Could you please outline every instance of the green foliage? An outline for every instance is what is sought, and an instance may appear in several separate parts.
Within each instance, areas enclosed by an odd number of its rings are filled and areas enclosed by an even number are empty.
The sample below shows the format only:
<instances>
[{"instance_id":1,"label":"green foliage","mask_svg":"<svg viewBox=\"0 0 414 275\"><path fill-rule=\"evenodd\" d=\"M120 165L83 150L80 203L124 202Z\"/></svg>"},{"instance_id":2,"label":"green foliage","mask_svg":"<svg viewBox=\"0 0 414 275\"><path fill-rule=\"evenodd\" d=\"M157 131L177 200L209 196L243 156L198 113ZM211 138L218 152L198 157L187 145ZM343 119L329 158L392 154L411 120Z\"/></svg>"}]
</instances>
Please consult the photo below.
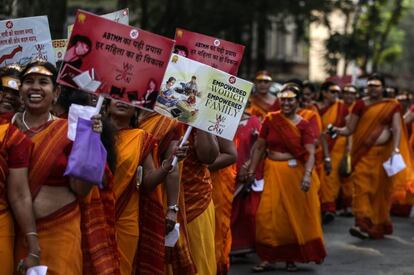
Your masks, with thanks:
<instances>
[{"instance_id":1,"label":"green foliage","mask_svg":"<svg viewBox=\"0 0 414 275\"><path fill-rule=\"evenodd\" d=\"M327 70L331 71L338 61L337 59L344 58L347 62L352 60L356 61L365 72L367 69L367 65L371 62L373 66L373 70L378 70L380 65L385 63L394 62L401 57L402 50L400 45L403 40L403 36L399 35L400 39L390 39L391 36L395 38L398 36L396 27L402 18L407 7L408 1L398 0L368 0L359 2L347 1L336 1L334 7L340 9L344 14L354 16L351 33L332 33L326 42L327 52L326 56L327 64ZM335 60L332 59L334 55Z\"/></svg>"}]
</instances>

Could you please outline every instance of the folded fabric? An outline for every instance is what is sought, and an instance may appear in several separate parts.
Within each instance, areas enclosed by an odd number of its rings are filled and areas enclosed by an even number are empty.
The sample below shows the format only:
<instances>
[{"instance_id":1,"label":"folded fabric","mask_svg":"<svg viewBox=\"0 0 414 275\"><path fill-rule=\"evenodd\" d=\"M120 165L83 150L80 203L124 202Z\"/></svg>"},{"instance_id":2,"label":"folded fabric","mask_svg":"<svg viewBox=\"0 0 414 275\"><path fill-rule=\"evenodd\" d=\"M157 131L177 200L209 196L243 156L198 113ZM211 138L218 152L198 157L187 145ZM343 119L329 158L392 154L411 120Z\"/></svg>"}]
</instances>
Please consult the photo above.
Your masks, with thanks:
<instances>
[{"instance_id":1,"label":"folded fabric","mask_svg":"<svg viewBox=\"0 0 414 275\"><path fill-rule=\"evenodd\" d=\"M73 177L80 180L99 185L101 187L103 177L106 163L107 152L102 143L100 138L100 134L93 131L92 128L92 121L79 118L77 124L76 137L72 147L67 166L64 175Z\"/></svg>"},{"instance_id":2,"label":"folded fabric","mask_svg":"<svg viewBox=\"0 0 414 275\"><path fill-rule=\"evenodd\" d=\"M403 158L401 154L394 154L392 157L383 163L383 166L388 176L390 177L398 173L407 167L406 166L406 165Z\"/></svg>"}]
</instances>

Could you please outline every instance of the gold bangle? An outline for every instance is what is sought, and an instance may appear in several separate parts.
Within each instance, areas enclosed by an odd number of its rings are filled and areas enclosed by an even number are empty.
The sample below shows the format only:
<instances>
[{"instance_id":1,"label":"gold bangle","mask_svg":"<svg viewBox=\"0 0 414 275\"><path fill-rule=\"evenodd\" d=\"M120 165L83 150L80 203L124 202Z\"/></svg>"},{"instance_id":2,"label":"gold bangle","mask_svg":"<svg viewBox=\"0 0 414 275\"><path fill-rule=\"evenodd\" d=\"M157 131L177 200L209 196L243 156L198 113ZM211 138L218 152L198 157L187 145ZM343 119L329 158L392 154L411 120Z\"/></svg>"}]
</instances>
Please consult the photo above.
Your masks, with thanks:
<instances>
[{"instance_id":1,"label":"gold bangle","mask_svg":"<svg viewBox=\"0 0 414 275\"><path fill-rule=\"evenodd\" d=\"M164 167L164 162L165 164L166 160L163 160L161 166L161 167L165 172L170 173L174 170L174 166L173 166L170 164L172 166L170 170L169 168L169 170Z\"/></svg>"}]
</instances>

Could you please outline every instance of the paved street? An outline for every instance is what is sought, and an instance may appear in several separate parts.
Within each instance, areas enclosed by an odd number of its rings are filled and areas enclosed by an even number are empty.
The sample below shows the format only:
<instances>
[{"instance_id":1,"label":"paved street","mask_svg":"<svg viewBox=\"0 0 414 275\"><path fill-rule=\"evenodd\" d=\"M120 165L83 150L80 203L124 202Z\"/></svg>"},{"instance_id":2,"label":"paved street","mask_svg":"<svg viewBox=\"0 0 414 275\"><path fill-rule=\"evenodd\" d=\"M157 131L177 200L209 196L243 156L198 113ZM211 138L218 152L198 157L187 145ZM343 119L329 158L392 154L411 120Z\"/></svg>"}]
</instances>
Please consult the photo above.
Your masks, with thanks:
<instances>
[{"instance_id":1,"label":"paved street","mask_svg":"<svg viewBox=\"0 0 414 275\"><path fill-rule=\"evenodd\" d=\"M308 264L299 264L300 271L294 274L326 275L414 275L414 218L408 219L394 217L394 234L383 240L360 240L350 236L347 229L353 224L353 218L347 218L337 217L333 224L324 227L326 247L328 255L325 261L322 265ZM237 275L250 274L250 268L259 262L256 255L251 255L246 258L234 258L230 273L232 275ZM284 263L278 263L276 266L277 270L264 274L290 274L284 270Z\"/></svg>"}]
</instances>

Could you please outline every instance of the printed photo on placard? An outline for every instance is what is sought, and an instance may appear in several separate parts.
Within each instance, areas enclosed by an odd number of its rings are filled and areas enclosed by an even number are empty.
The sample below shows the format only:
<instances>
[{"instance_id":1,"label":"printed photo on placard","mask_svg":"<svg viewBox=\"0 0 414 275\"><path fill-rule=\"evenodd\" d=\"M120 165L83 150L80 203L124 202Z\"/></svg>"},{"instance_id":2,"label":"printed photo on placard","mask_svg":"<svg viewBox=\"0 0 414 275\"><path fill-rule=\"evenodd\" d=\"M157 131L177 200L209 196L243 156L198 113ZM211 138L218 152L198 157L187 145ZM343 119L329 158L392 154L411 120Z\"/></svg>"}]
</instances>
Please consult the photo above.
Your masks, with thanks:
<instances>
[{"instance_id":1,"label":"printed photo on placard","mask_svg":"<svg viewBox=\"0 0 414 275\"><path fill-rule=\"evenodd\" d=\"M166 67L174 45L174 41L168 38L151 33L140 29L115 22L84 11L78 11L72 34L68 41L67 49L64 57L64 61L58 77L58 83L88 92L94 93L121 100L136 107L152 109L156 99Z\"/></svg>"},{"instance_id":2,"label":"printed photo on placard","mask_svg":"<svg viewBox=\"0 0 414 275\"><path fill-rule=\"evenodd\" d=\"M162 115L177 119L182 122L226 139L232 140L236 132L240 120L247 102L253 85L252 83L206 65L179 55L173 54L167 67L154 110Z\"/></svg>"}]
</instances>

